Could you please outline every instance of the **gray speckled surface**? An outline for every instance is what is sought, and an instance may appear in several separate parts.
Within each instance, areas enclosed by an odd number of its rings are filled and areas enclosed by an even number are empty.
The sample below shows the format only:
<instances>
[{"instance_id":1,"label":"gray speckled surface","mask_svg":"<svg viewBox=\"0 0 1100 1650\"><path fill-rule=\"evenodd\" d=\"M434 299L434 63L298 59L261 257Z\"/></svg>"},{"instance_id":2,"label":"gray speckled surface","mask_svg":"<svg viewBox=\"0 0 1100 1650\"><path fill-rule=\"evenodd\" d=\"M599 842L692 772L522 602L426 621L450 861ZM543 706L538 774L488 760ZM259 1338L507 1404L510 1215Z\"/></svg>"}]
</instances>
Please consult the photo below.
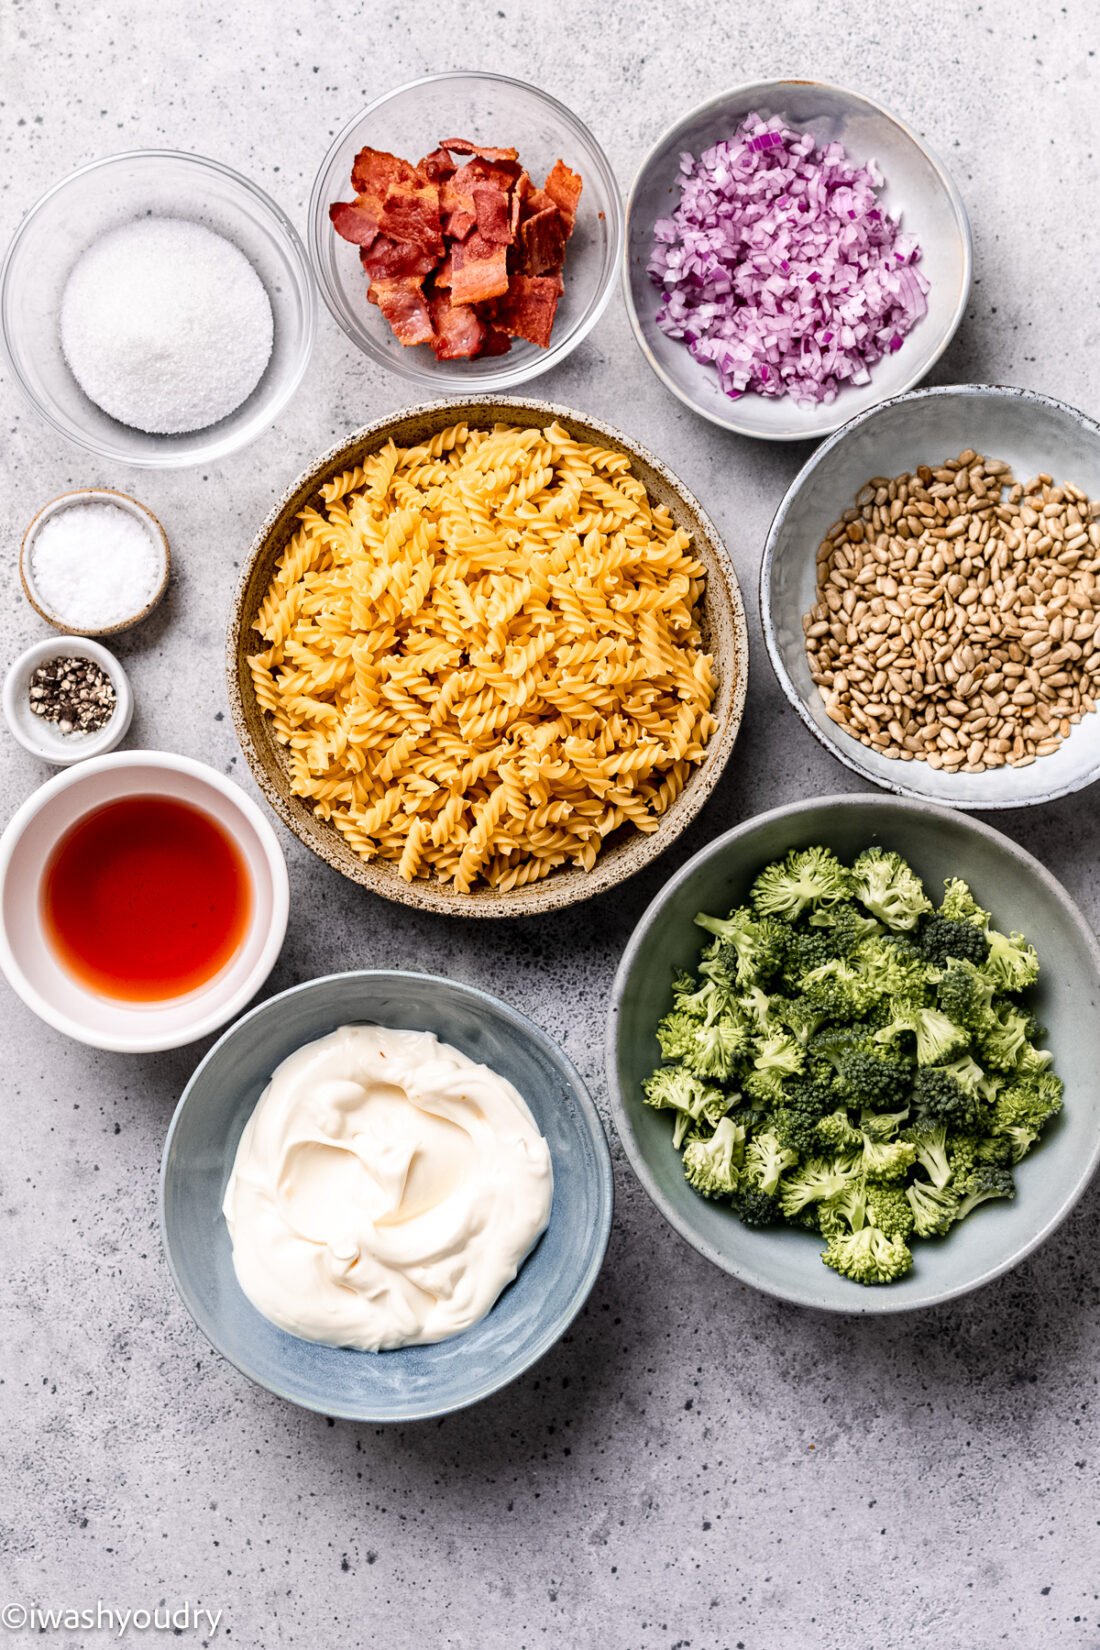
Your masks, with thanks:
<instances>
[{"instance_id":1,"label":"gray speckled surface","mask_svg":"<svg viewBox=\"0 0 1100 1650\"><path fill-rule=\"evenodd\" d=\"M1095 1188L1045 1250L983 1293L926 1316L887 1322L830 1321L739 1289L667 1230L616 1154L619 1201L609 1260L582 1319L540 1367L497 1399L444 1422L388 1432L324 1422L253 1388L207 1349L171 1289L155 1228L156 1167L174 1100L201 1049L135 1061L86 1051L43 1028L5 989L0 1024L5 1149L0 1165L6 1284L0 1304L4 1601L132 1608L197 1601L223 1613L215 1638L248 1647L439 1646L500 1650L598 1643L610 1650L760 1650L1100 1646L1096 1375L1100 1345ZM1092 0L877 7L877 21L851 0L725 5L659 4L529 6L343 7L339 22L287 0L256 6L86 4L72 32L57 8L10 0L2 8L0 240L45 187L80 161L111 149L160 143L207 152L257 178L301 224L312 175L334 131L374 92L432 68L484 63L545 84L594 126L625 185L651 139L688 104L736 80L782 71L850 82L905 116L953 168L974 219L978 276L966 322L935 377L1026 383L1096 413L1098 89ZM241 553L280 486L343 432L403 402L399 382L370 373L326 314L307 382L277 430L218 469L171 475L112 471L54 440L9 384L3 384L3 659L44 632L17 588L17 539L41 502L68 486L99 482L135 491L165 522L178 570L163 608L120 648L140 700L130 741L180 749L244 778L225 710L221 632ZM665 863L588 909L485 931L381 902L352 888L283 833L292 873L292 930L270 989L344 965L401 964L448 971L505 995L561 1040L603 1101L600 1049L607 984L630 927L665 873ZM617 300L588 341L536 390L620 424L671 464L727 533L751 611L755 672L745 726L728 779L667 865L734 820L788 798L856 787L781 704L755 626L755 568L772 508L803 455L726 438L681 409L647 373ZM1095 919L1095 792L997 822L1047 860ZM6 742L2 775L4 817L46 772ZM58 1631L8 1641L94 1646L110 1634Z\"/></svg>"}]
</instances>

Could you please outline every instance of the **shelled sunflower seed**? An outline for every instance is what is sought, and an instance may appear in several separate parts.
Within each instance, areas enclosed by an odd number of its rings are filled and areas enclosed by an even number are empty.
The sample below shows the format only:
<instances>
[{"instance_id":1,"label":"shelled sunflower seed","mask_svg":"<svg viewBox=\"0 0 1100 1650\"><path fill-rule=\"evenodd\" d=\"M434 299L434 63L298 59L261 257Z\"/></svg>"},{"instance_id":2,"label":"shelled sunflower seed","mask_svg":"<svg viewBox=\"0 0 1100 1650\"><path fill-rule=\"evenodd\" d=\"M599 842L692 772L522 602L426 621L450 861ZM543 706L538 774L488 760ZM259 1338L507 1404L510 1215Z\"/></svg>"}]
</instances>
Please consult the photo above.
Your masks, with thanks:
<instances>
[{"instance_id":1,"label":"shelled sunflower seed","mask_svg":"<svg viewBox=\"0 0 1100 1650\"><path fill-rule=\"evenodd\" d=\"M869 480L817 549L817 603L802 620L809 664L830 719L885 757L926 761L935 769L976 773L1007 764L1020 768L1055 750L1100 694L1100 506L1071 484L1057 485L1045 471L1021 486L1005 464L967 450L936 468Z\"/></svg>"}]
</instances>

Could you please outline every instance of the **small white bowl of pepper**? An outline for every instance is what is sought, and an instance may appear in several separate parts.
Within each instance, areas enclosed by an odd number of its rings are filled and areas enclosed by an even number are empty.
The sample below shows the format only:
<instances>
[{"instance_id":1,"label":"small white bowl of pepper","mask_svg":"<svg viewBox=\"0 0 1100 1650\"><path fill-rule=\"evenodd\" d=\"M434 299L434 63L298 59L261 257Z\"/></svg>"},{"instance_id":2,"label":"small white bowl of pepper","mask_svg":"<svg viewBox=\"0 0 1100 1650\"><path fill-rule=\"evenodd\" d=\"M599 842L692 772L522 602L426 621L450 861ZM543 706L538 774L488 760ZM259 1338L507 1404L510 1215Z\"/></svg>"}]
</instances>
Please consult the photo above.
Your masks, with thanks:
<instances>
[{"instance_id":1,"label":"small white bowl of pepper","mask_svg":"<svg viewBox=\"0 0 1100 1650\"><path fill-rule=\"evenodd\" d=\"M66 766L113 750L126 735L133 713L133 693L121 663L105 647L88 637L62 636L35 643L16 658L6 674L2 693L4 713L13 736L33 755L55 766Z\"/></svg>"}]
</instances>

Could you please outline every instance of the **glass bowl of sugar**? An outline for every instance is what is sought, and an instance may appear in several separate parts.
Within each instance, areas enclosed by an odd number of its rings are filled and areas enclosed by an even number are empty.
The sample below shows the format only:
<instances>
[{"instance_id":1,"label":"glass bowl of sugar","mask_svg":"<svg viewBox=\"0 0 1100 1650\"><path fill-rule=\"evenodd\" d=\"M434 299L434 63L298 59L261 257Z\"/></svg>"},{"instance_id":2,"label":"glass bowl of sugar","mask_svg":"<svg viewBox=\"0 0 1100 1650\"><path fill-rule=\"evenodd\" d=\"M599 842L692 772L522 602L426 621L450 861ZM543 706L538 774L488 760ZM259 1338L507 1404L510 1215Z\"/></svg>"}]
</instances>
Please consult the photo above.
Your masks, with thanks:
<instances>
[{"instance_id":1,"label":"glass bowl of sugar","mask_svg":"<svg viewBox=\"0 0 1100 1650\"><path fill-rule=\"evenodd\" d=\"M144 467L180 467L213 461L243 447L270 427L298 387L309 361L315 325L315 290L304 248L290 221L266 195L231 169L209 159L170 150L140 150L92 161L57 184L28 212L10 244L0 275L0 329L12 373L31 403L55 430L103 458Z\"/></svg>"}]
</instances>

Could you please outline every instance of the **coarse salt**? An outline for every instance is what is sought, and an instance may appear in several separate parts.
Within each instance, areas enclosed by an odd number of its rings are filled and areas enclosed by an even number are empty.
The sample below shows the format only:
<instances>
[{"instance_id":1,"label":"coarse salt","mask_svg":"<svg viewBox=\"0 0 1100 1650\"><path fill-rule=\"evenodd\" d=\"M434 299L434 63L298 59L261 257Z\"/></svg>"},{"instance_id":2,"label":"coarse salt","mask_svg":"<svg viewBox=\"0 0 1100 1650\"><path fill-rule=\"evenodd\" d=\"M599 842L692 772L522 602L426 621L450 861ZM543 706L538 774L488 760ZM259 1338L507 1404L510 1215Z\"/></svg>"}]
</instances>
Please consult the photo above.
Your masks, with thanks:
<instances>
[{"instance_id":1,"label":"coarse salt","mask_svg":"<svg viewBox=\"0 0 1100 1650\"><path fill-rule=\"evenodd\" d=\"M39 603L55 619L76 630L105 629L135 617L155 598L164 574L163 552L150 533L129 511L108 502L91 501L67 506L46 519L32 541L29 562L30 579Z\"/></svg>"},{"instance_id":2,"label":"coarse salt","mask_svg":"<svg viewBox=\"0 0 1100 1650\"><path fill-rule=\"evenodd\" d=\"M207 428L229 415L248 397L264 373L273 345L273 316L267 291L246 257L231 241L199 224L181 219L146 217L106 233L84 252L70 275L61 300L60 329L63 352L76 379L89 398L112 417L133 428L151 433L178 434Z\"/></svg>"}]
</instances>

